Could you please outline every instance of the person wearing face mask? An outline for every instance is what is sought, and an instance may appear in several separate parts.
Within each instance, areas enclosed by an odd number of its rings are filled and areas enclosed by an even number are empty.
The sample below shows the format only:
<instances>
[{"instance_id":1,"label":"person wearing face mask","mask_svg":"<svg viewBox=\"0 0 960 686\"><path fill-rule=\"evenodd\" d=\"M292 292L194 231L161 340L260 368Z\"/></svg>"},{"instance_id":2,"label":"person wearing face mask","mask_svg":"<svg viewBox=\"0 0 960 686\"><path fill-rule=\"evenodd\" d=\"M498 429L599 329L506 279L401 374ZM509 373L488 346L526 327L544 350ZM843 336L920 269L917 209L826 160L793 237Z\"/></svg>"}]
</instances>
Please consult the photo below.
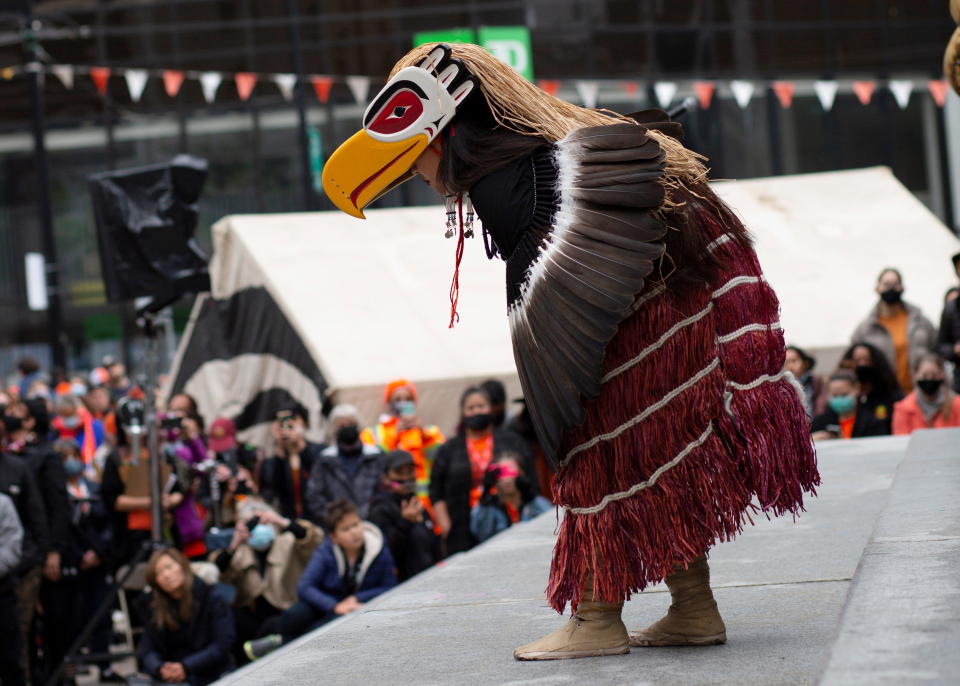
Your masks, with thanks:
<instances>
[{"instance_id":1,"label":"person wearing face mask","mask_svg":"<svg viewBox=\"0 0 960 686\"><path fill-rule=\"evenodd\" d=\"M521 456L521 467L525 473L534 473L531 455L525 442L513 432L494 429L489 396L481 387L469 387L463 393L460 404L463 432L443 444L438 452L430 485L430 495L447 556L467 550L477 543L470 529L470 512L483 495L483 480L487 468L497 457L506 452L515 453Z\"/></svg>"},{"instance_id":2,"label":"person wearing face mask","mask_svg":"<svg viewBox=\"0 0 960 686\"><path fill-rule=\"evenodd\" d=\"M909 392L913 386L911 370L922 355L933 351L936 341L936 329L918 307L903 300L904 287L901 273L895 268L885 268L879 275L875 290L879 297L879 301L864 320L855 328L850 343L866 342L876 346L893 365L898 383L904 392Z\"/></svg>"},{"instance_id":3,"label":"person wearing face mask","mask_svg":"<svg viewBox=\"0 0 960 686\"><path fill-rule=\"evenodd\" d=\"M382 452L378 447L366 444L361 440L358 413L353 405L341 404L334 407L329 417L334 439L333 444L321 452L314 464L306 489L306 501L311 513L322 513L331 502L343 499L356 504L361 517L366 517L369 503L374 494L383 469Z\"/></svg>"},{"instance_id":4,"label":"person wearing face mask","mask_svg":"<svg viewBox=\"0 0 960 686\"><path fill-rule=\"evenodd\" d=\"M54 405L56 415L51 424L51 436L52 440L66 439L75 441L81 448L81 457L89 477L94 478L96 474L95 456L97 451L104 443L106 434L103 422L95 418L80 402L77 397L71 394L57 396Z\"/></svg>"},{"instance_id":5,"label":"person wearing face mask","mask_svg":"<svg viewBox=\"0 0 960 686\"><path fill-rule=\"evenodd\" d=\"M803 388L805 393L805 404L808 416L812 418L823 411L826 407L827 399L826 386L823 377L811 373L816 363L815 358L796 345L787 345L786 350L784 368L792 373Z\"/></svg>"},{"instance_id":6,"label":"person wearing face mask","mask_svg":"<svg viewBox=\"0 0 960 686\"><path fill-rule=\"evenodd\" d=\"M859 342L851 346L844 352L839 366L854 374L860 386L858 402L862 412L868 413L885 426L888 435L892 429L893 405L904 397L894 372L883 353L875 346L869 343Z\"/></svg>"},{"instance_id":7,"label":"person wearing face mask","mask_svg":"<svg viewBox=\"0 0 960 686\"><path fill-rule=\"evenodd\" d=\"M66 489L69 497L71 510L69 535L62 554L60 580L45 584L40 595L45 617L45 651L50 669L59 665L73 641L102 602L108 592L106 561L112 544L112 529L109 514L101 501L99 484L85 476L85 465L81 457L80 445L70 439L61 439L54 444L54 449L62 458L67 478ZM89 647L93 653L103 654L108 652L111 628L109 615L104 615L91 635ZM126 681L111 670L109 659L98 663L101 681ZM68 681L74 678L75 665L67 664L63 674Z\"/></svg>"},{"instance_id":8,"label":"person wearing face mask","mask_svg":"<svg viewBox=\"0 0 960 686\"><path fill-rule=\"evenodd\" d=\"M953 364L953 374L952 385L955 392L960 393L960 299L957 295L958 287L952 287L946 294L941 315L936 348L942 357ZM958 280L960 282L960 252L951 257Z\"/></svg>"},{"instance_id":9,"label":"person wearing face mask","mask_svg":"<svg viewBox=\"0 0 960 686\"><path fill-rule=\"evenodd\" d=\"M914 371L916 389L894 406L893 431L895 435L909 434L918 429L956 427L960 426L960 396L952 391L948 385L944 359L936 354L928 354L921 357Z\"/></svg>"},{"instance_id":10,"label":"person wearing face mask","mask_svg":"<svg viewBox=\"0 0 960 686\"><path fill-rule=\"evenodd\" d=\"M839 369L829 377L827 386L828 398L828 405L826 410L814 418L811 424L811 436L814 440L847 439L871 436L889 435L890 431L886 423L877 419L870 409L860 402L861 390L856 378L849 370Z\"/></svg>"},{"instance_id":11,"label":"person wearing face mask","mask_svg":"<svg viewBox=\"0 0 960 686\"><path fill-rule=\"evenodd\" d=\"M378 446L384 453L396 450L404 450L413 455L415 463L417 494L427 511L433 516L432 504L429 498L429 486L433 464L437 450L443 444L445 437L437 426L423 424L417 414L417 389L411 381L404 379L398 379L388 383L384 391L384 401L387 410L375 427L365 429L361 434L361 439L365 444Z\"/></svg>"},{"instance_id":12,"label":"person wearing face mask","mask_svg":"<svg viewBox=\"0 0 960 686\"><path fill-rule=\"evenodd\" d=\"M551 502L535 492L532 481L521 471L517 456L505 452L487 468L483 483L483 494L471 512L471 531L479 543L483 542L514 524L530 520L546 512L555 509Z\"/></svg>"},{"instance_id":13,"label":"person wearing face mask","mask_svg":"<svg viewBox=\"0 0 960 686\"><path fill-rule=\"evenodd\" d=\"M413 456L406 451L398 450L385 454L384 459L384 469L378 490L370 504L368 519L381 530L396 564L398 579L402 582L432 566L438 561L439 539L434 530L434 525L422 503L416 496L415 466Z\"/></svg>"},{"instance_id":14,"label":"person wearing face mask","mask_svg":"<svg viewBox=\"0 0 960 686\"><path fill-rule=\"evenodd\" d=\"M259 499L248 497L238 509L238 517L232 540L227 548L212 555L212 559L221 571L220 581L235 587L237 592L233 603L237 633L235 656L240 663L247 661L242 649L243 643L260 636L265 622L293 605L297 600L296 585L315 549L323 539L322 530L306 519L286 519Z\"/></svg>"}]
</instances>

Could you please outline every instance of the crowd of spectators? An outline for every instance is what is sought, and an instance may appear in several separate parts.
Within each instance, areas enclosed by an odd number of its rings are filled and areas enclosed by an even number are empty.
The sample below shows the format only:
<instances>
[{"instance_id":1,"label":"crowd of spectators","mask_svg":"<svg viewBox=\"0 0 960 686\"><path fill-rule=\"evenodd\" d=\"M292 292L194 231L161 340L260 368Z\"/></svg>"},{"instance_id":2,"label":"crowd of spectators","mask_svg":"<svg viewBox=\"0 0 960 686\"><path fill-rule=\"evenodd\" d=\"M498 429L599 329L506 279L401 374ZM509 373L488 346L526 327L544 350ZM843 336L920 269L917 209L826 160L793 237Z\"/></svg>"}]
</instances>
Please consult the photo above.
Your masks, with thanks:
<instances>
[{"instance_id":1,"label":"crowd of spectators","mask_svg":"<svg viewBox=\"0 0 960 686\"><path fill-rule=\"evenodd\" d=\"M919 308L904 299L905 290L902 275L895 268L886 268L879 275L875 288L878 300L866 317L853 331L850 346L844 353L837 368L824 378L812 373L817 361L798 346L788 346L785 366L797 379L805 392L807 412L811 419L811 432L814 440L846 439L873 436L909 434L918 429L960 427L960 286L954 285L946 292L939 328L927 319ZM951 259L960 285L960 256L959 252Z\"/></svg>"},{"instance_id":2,"label":"crowd of spectators","mask_svg":"<svg viewBox=\"0 0 960 686\"><path fill-rule=\"evenodd\" d=\"M384 412L374 426L364 427L354 406L334 405L325 420L327 443L311 442L306 409L293 403L275 414L270 445L252 446L239 441L233 420L219 416L207 426L193 398L181 393L157 408L160 520L155 528L151 494L152 455L141 420L147 398L118 362L110 360L86 377L48 378L33 360L21 360L19 381L0 395L0 632L0 685L43 684L56 675L61 683L74 683L80 667L102 682L205 684L336 617L353 612L386 590L520 522L553 508L539 492L551 475L538 468L536 439L508 429L504 386L494 380L463 392L458 421L449 436L419 417L417 388L405 379L389 383L384 392ZM143 583L124 582L129 618L135 630L137 674L111 662L114 611L123 606L111 599L113 581L140 578ZM84 633L81 660L70 654L75 640Z\"/></svg>"},{"instance_id":3,"label":"crowd of spectators","mask_svg":"<svg viewBox=\"0 0 960 686\"><path fill-rule=\"evenodd\" d=\"M1 686L44 683L57 673L63 683L74 683L79 661L69 656L78 636L83 636L86 670L95 665L100 683L127 681L111 664L112 581L142 576L144 583L133 587L128 621L137 628L136 654L140 683L207 683L337 617L354 612L386 590L518 523L550 510L550 472L525 410L508 418L505 389L496 380L464 389L457 422L447 435L421 415L416 386L403 378L386 384L379 421L365 428L355 406L335 405L325 419L326 443L311 442L307 411L295 403L275 413L269 446L242 444L231 418L213 418L208 427L190 395L175 395L158 410L159 522L151 498L152 455L136 413L148 400L120 362L109 360L87 376L46 375L34 360L23 359L16 383L0 393L0 660ZM789 345L785 365L803 388L813 440L846 439L960 425L960 301L956 287L947 292L939 328L906 299L901 274L893 268L882 270L876 283L877 303L855 329L837 367L825 376L816 375L813 355ZM960 285L960 253L953 260Z\"/></svg>"}]
</instances>

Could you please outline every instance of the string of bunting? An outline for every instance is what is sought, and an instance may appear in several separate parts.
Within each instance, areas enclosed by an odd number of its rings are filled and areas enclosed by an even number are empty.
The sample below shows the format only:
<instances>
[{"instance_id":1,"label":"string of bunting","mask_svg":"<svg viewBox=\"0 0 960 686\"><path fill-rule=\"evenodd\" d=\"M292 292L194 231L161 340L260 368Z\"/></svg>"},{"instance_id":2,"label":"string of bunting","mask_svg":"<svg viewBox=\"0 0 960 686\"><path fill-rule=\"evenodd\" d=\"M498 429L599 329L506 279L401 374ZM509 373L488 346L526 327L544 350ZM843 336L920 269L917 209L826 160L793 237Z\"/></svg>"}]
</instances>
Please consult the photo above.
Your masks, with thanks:
<instances>
[{"instance_id":1,"label":"string of bunting","mask_svg":"<svg viewBox=\"0 0 960 686\"><path fill-rule=\"evenodd\" d=\"M694 95L701 109L708 109L719 94L730 95L740 108L747 108L756 95L768 87L782 108L790 108L797 93L814 93L824 111L832 110L838 93L852 93L862 105L870 105L879 88L886 88L902 110L907 107L914 92L925 88L939 107L944 106L949 84L944 79L892 78L888 79L822 80L729 80L661 81L645 82L634 80L576 80L569 82L553 79L537 80L537 85L551 95L557 95L563 86L570 82L581 104L588 107L597 107L603 93L617 92L620 100L623 93L633 100L648 86L652 88L653 97L661 108L666 109L678 99ZM168 97L176 98L186 80L194 80L199 83L205 102L215 102L224 82L232 82L237 96L245 101L250 98L258 84L269 83L276 87L285 100L293 99L298 77L290 73L265 73L126 68L53 64L39 68L41 77L46 73L52 74L68 89L74 88L77 74L88 76L100 94L105 94L111 77L123 78L132 101L139 102L151 78L159 78ZM370 76L351 75L340 78L327 75L310 75L305 77L304 87L310 87L321 104L329 101L334 83L340 81L346 84L355 102L365 106L371 84ZM9 80L23 72L39 71L27 64L0 68L0 79Z\"/></svg>"}]
</instances>

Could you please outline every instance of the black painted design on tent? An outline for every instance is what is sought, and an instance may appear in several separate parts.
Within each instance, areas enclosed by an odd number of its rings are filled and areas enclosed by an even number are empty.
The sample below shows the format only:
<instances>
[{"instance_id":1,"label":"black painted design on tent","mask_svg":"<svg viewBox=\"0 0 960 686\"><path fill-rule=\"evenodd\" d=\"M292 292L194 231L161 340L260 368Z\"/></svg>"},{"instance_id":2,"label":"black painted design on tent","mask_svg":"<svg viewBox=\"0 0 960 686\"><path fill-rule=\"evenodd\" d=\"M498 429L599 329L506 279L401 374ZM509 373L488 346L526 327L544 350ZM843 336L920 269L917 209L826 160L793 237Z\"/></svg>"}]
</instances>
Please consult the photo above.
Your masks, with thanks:
<instances>
[{"instance_id":1,"label":"black painted design on tent","mask_svg":"<svg viewBox=\"0 0 960 686\"><path fill-rule=\"evenodd\" d=\"M197 374L204 374L204 365L216 360L228 361L242 355L266 355L281 359L295 368L315 385L320 399L329 385L303 341L268 291L261 286L236 291L228 298L220 300L208 298L202 306L183 354L172 387L172 394L180 392ZM280 388L264 389L252 398L242 399L246 406L237 418L239 429L272 420L277 407L291 400L289 392ZM278 386L284 380L277 379Z\"/></svg>"}]
</instances>

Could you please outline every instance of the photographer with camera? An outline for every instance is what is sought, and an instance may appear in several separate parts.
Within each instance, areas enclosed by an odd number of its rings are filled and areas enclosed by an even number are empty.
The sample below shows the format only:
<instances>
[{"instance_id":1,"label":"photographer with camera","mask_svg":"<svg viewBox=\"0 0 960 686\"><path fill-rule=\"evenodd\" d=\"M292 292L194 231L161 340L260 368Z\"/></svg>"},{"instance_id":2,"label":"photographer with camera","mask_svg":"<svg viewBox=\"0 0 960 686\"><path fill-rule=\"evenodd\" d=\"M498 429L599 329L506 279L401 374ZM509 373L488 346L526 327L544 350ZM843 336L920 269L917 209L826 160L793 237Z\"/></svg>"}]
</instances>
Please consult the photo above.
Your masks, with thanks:
<instances>
[{"instance_id":1,"label":"photographer with camera","mask_svg":"<svg viewBox=\"0 0 960 686\"><path fill-rule=\"evenodd\" d=\"M471 510L470 530L479 544L516 523L530 520L554 507L547 499L536 494L532 481L525 475L520 467L520 456L506 451L494 460L486 470L482 484L483 492L478 503Z\"/></svg>"},{"instance_id":2,"label":"photographer with camera","mask_svg":"<svg viewBox=\"0 0 960 686\"><path fill-rule=\"evenodd\" d=\"M272 429L275 443L275 454L263 461L260 473L260 490L263 500L278 510L287 519L304 518L319 522L320 513L312 512L306 496L308 482L316 460L325 446L307 441L305 434L308 427L308 417L305 408L298 403L277 412Z\"/></svg>"},{"instance_id":3,"label":"photographer with camera","mask_svg":"<svg viewBox=\"0 0 960 686\"><path fill-rule=\"evenodd\" d=\"M433 522L416 493L415 468L413 456L406 451L397 450L384 455L384 469L380 479L379 489L370 504L368 519L381 530L396 564L398 579L402 582L434 565L439 557L439 537L435 534Z\"/></svg>"},{"instance_id":4,"label":"photographer with camera","mask_svg":"<svg viewBox=\"0 0 960 686\"><path fill-rule=\"evenodd\" d=\"M244 500L238 508L238 516L232 539L228 547L211 557L221 572L220 581L235 587L237 592L233 605L237 629L236 656L240 662L246 661L242 648L243 643L260 636L263 623L292 606L297 601L296 590L297 583L316 547L323 539L322 531L306 519L285 519L259 499L252 497Z\"/></svg>"},{"instance_id":5,"label":"photographer with camera","mask_svg":"<svg viewBox=\"0 0 960 686\"><path fill-rule=\"evenodd\" d=\"M211 424L208 436L208 455L213 459L212 468L201 481L199 491L200 502L212 514L215 527L231 526L236 520L236 511L245 498L259 493L253 477L258 463L258 451L250 444L241 444L236 441L236 425L231 419L221 417L214 420Z\"/></svg>"}]
</instances>

